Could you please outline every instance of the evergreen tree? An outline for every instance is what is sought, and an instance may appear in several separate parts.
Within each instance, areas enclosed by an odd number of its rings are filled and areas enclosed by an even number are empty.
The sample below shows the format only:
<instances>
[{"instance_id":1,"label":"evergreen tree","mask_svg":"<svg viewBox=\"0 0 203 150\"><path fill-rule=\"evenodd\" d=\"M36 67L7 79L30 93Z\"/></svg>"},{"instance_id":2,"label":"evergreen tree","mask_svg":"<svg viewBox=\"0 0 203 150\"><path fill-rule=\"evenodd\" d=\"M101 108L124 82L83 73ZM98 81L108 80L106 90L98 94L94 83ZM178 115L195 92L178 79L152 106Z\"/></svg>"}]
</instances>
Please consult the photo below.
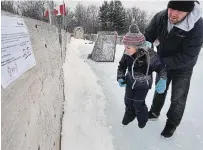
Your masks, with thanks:
<instances>
[{"instance_id":1,"label":"evergreen tree","mask_svg":"<svg viewBox=\"0 0 203 150\"><path fill-rule=\"evenodd\" d=\"M109 30L114 31L112 30L117 30L115 29L114 28L114 19L115 15L114 10L115 12L114 8L115 10L115 5L114 1L111 1L109 5L109 19L110 25Z\"/></svg>"},{"instance_id":2,"label":"evergreen tree","mask_svg":"<svg viewBox=\"0 0 203 150\"><path fill-rule=\"evenodd\" d=\"M121 1L117 1L119 0L115 1L111 1L110 3L107 3L106 0L100 9L100 19L101 25L103 30L107 31L112 30L110 31L115 31L115 30L120 33L124 32L125 26L125 18L126 18L124 6L123 8Z\"/></svg>"},{"instance_id":3,"label":"evergreen tree","mask_svg":"<svg viewBox=\"0 0 203 150\"><path fill-rule=\"evenodd\" d=\"M123 6L122 5L121 1L118 0L113 3L115 3L114 5L114 9L113 13L114 11L114 15L113 19L114 17L113 24L114 30L115 30L119 33L123 33L125 28L125 18L126 20L125 14L125 10Z\"/></svg>"},{"instance_id":4,"label":"evergreen tree","mask_svg":"<svg viewBox=\"0 0 203 150\"><path fill-rule=\"evenodd\" d=\"M12 1L1 1L1 10L7 11L12 13L16 12L14 10L14 2Z\"/></svg>"},{"instance_id":5,"label":"evergreen tree","mask_svg":"<svg viewBox=\"0 0 203 150\"><path fill-rule=\"evenodd\" d=\"M104 1L104 5L103 3L102 6L100 8L99 16L99 20L101 24L102 28L102 30L106 31L109 30L109 23L110 25L109 18L109 5L107 1Z\"/></svg>"}]
</instances>

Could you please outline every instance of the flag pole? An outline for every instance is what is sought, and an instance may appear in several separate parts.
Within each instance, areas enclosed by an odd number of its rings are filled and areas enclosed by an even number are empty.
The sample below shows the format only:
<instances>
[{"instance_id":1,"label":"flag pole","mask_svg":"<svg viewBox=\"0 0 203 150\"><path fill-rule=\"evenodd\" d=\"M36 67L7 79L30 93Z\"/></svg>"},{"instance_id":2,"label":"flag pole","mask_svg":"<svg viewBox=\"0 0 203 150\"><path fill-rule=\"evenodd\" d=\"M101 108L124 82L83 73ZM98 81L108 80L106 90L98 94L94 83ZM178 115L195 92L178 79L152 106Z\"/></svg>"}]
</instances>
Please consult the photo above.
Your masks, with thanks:
<instances>
[{"instance_id":1,"label":"flag pole","mask_svg":"<svg viewBox=\"0 0 203 150\"><path fill-rule=\"evenodd\" d=\"M50 7L48 10L49 16L49 20L50 24L52 24L51 13Z\"/></svg>"},{"instance_id":2,"label":"flag pole","mask_svg":"<svg viewBox=\"0 0 203 150\"><path fill-rule=\"evenodd\" d=\"M64 10L65 12L65 5L64 0L63 1L63 7L64 5L63 10L63 30L64 28L64 23L65 21L64 20L64 15L65 17L64 13L65 14Z\"/></svg>"}]
</instances>

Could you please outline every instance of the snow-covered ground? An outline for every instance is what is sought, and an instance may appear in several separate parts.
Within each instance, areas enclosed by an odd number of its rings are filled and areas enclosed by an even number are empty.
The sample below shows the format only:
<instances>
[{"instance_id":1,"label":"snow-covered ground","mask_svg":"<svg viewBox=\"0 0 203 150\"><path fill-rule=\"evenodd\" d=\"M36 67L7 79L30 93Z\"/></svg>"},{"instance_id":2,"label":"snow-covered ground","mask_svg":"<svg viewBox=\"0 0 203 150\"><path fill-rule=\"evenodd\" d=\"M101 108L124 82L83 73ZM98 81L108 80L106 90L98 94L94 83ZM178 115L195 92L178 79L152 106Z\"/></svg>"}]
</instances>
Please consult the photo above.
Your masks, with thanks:
<instances>
[{"instance_id":1,"label":"snow-covered ground","mask_svg":"<svg viewBox=\"0 0 203 150\"><path fill-rule=\"evenodd\" d=\"M63 66L65 82L65 95L64 114L62 128L62 150L113 150L113 146L111 134L109 134L109 129L106 124L107 120L106 116L104 112L107 100L105 96L102 91L101 87L97 83L97 78L87 63L76 55L79 45L85 43L82 41L72 40L71 44L67 46L69 50L67 54L64 66Z\"/></svg>"},{"instance_id":2,"label":"snow-covered ground","mask_svg":"<svg viewBox=\"0 0 203 150\"><path fill-rule=\"evenodd\" d=\"M203 105L202 94L201 96L203 81L202 79L203 73L202 69L203 65L203 50L201 51L192 79L191 86L185 113L182 122L172 138L168 140L161 137L160 134L164 127L166 119L166 113L170 104L170 89L163 109L159 120L155 122L148 122L147 126L143 129L138 128L136 120L124 128L121 123L124 111L124 88L120 88L116 80L116 76L117 66L123 52L123 45L117 45L117 51L114 63L97 63L87 59L87 55L91 53L94 45L92 44L85 44L87 41L72 39L71 47L67 53L66 63L64 64L65 84L65 94L66 98L65 111L63 122L62 150L87 150L109 149L124 150L203 150L203 111L202 107ZM152 100L154 89L154 88L149 92L146 100L148 107L150 107Z\"/></svg>"}]
</instances>

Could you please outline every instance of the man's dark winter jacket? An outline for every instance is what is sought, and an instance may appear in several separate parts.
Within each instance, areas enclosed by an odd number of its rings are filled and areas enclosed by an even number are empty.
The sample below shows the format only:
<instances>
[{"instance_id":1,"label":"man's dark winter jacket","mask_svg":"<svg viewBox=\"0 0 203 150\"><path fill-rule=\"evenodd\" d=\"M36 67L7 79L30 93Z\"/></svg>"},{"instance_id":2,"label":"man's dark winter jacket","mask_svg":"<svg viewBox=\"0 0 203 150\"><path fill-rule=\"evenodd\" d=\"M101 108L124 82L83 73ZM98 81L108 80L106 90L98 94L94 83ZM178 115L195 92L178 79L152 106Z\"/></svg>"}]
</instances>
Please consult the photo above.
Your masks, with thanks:
<instances>
[{"instance_id":1,"label":"man's dark winter jacket","mask_svg":"<svg viewBox=\"0 0 203 150\"><path fill-rule=\"evenodd\" d=\"M130 56L126 54L123 55L119 63L118 69L117 72L117 80L122 79L125 81L126 81L128 87L129 86L133 88L131 89L150 89L152 85L152 72L155 71L158 73L161 78L166 79L167 77L167 73L166 69L165 64L162 63L157 53L152 49L148 49L146 50L142 49L138 49L136 54ZM126 73L127 70L127 75Z\"/></svg>"},{"instance_id":2,"label":"man's dark winter jacket","mask_svg":"<svg viewBox=\"0 0 203 150\"><path fill-rule=\"evenodd\" d=\"M157 48L157 51L160 56L165 64L166 64L169 70L177 72L182 72L187 71L192 69L196 63L203 41L203 19L201 18L195 23L194 28L187 32L175 27L168 33L167 26L168 20L168 16L167 9L156 14L150 23L148 27L145 32L145 36L147 41L149 41L153 43L156 39L158 39L160 43Z\"/></svg>"}]
</instances>

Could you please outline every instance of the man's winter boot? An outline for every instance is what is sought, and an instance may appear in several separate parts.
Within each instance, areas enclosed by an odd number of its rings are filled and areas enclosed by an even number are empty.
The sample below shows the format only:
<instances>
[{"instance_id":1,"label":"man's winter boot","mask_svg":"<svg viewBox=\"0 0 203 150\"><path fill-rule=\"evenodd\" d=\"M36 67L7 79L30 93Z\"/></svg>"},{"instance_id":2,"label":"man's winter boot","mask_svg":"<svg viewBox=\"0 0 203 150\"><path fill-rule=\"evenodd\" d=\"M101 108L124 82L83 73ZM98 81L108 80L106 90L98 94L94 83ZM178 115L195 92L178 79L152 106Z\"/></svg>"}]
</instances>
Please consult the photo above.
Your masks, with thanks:
<instances>
[{"instance_id":1,"label":"man's winter boot","mask_svg":"<svg viewBox=\"0 0 203 150\"><path fill-rule=\"evenodd\" d=\"M166 138L170 138L174 133L176 129L176 128L177 127L172 124L168 122L167 122L164 129L161 134L163 136Z\"/></svg>"},{"instance_id":2,"label":"man's winter boot","mask_svg":"<svg viewBox=\"0 0 203 150\"><path fill-rule=\"evenodd\" d=\"M157 116L151 111L149 111L149 116L148 120L150 121L154 121L158 120L158 116Z\"/></svg>"},{"instance_id":3,"label":"man's winter boot","mask_svg":"<svg viewBox=\"0 0 203 150\"><path fill-rule=\"evenodd\" d=\"M135 119L136 115L133 109L134 108L129 108L127 106L125 112L122 122L123 125L127 125Z\"/></svg>"},{"instance_id":4,"label":"man's winter boot","mask_svg":"<svg viewBox=\"0 0 203 150\"><path fill-rule=\"evenodd\" d=\"M139 128L144 128L146 125L146 123L138 123Z\"/></svg>"}]
</instances>

